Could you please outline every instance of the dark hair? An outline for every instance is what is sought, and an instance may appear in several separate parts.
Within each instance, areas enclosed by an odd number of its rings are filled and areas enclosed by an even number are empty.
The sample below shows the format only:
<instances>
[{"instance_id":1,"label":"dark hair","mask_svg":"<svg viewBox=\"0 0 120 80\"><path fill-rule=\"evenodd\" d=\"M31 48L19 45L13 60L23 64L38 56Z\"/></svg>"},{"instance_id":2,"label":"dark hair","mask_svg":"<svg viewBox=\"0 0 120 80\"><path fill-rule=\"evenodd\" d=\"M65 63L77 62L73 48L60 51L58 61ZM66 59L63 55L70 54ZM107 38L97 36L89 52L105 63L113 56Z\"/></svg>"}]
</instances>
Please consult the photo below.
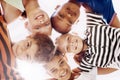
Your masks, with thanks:
<instances>
[{"instance_id":1,"label":"dark hair","mask_svg":"<svg viewBox=\"0 0 120 80\"><path fill-rule=\"evenodd\" d=\"M48 62L49 60L49 58L50 60L52 56L53 58L54 52L53 54L55 46L54 45L50 37L44 34L37 33L33 36L32 37L36 42L36 43L38 46L39 47L38 50L35 55L35 59L34 57L35 61L36 61L40 63Z\"/></svg>"},{"instance_id":2,"label":"dark hair","mask_svg":"<svg viewBox=\"0 0 120 80\"><path fill-rule=\"evenodd\" d=\"M22 17L27 18L27 15L25 10L24 10L21 15Z\"/></svg>"},{"instance_id":3,"label":"dark hair","mask_svg":"<svg viewBox=\"0 0 120 80\"><path fill-rule=\"evenodd\" d=\"M54 55L55 56L63 55L62 54L62 52L57 49Z\"/></svg>"},{"instance_id":4,"label":"dark hair","mask_svg":"<svg viewBox=\"0 0 120 80\"><path fill-rule=\"evenodd\" d=\"M49 61L53 60L54 57L59 56L63 56L64 58L64 56L61 51L60 51L57 49L56 49L54 54L52 58L51 56L51 59Z\"/></svg>"},{"instance_id":5,"label":"dark hair","mask_svg":"<svg viewBox=\"0 0 120 80\"><path fill-rule=\"evenodd\" d=\"M51 17L51 22L52 28L53 28L58 32L62 34L65 34L69 32L71 30L63 30L59 27L57 26L55 20L54 19L55 15L54 17L55 12ZM62 25L61 27L63 27Z\"/></svg>"}]
</instances>

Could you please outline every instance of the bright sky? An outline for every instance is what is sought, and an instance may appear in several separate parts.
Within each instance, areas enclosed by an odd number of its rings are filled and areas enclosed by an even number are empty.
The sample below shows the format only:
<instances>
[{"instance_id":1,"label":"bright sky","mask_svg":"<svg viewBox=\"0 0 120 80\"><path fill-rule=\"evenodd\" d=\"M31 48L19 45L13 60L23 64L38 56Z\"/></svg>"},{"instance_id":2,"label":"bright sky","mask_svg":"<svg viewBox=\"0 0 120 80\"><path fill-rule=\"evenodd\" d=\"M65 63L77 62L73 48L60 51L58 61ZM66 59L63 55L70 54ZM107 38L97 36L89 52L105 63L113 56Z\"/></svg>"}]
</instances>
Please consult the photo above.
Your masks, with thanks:
<instances>
[{"instance_id":1,"label":"bright sky","mask_svg":"<svg viewBox=\"0 0 120 80\"><path fill-rule=\"evenodd\" d=\"M44 80L48 77L51 77L47 75L46 74L44 68L40 66L42 65L38 64L30 64L26 62L20 61L18 59L18 66L19 70L23 77L25 77L26 80ZM12 41L15 42L20 40L24 38L25 38L25 35L26 37L29 33L24 27L24 22L20 20L16 20L15 22L9 25L9 28ZM56 5L57 5L61 4L60 5L66 2L68 0L39 0L39 1L41 8L45 10L49 15L50 17L55 10ZM72 30L71 32L79 32L79 34L83 34L85 29L85 17L83 9L81 9L81 13L82 11L80 18L80 20L78 24L72 26L75 26ZM120 79L120 72L119 70L115 72L107 75L101 76L97 76L97 80L116 80ZM118 5L119 1L120 0L113 0L114 8L115 6L115 10L117 13L120 20L120 5ZM57 32L53 31L52 36L53 41L59 34ZM73 61L69 61L73 63L69 63L73 65L70 66L73 68L76 66L77 66ZM80 35L80 36L84 38L84 36ZM72 59L71 57L70 59ZM80 26L77 26L78 25Z\"/></svg>"}]
</instances>

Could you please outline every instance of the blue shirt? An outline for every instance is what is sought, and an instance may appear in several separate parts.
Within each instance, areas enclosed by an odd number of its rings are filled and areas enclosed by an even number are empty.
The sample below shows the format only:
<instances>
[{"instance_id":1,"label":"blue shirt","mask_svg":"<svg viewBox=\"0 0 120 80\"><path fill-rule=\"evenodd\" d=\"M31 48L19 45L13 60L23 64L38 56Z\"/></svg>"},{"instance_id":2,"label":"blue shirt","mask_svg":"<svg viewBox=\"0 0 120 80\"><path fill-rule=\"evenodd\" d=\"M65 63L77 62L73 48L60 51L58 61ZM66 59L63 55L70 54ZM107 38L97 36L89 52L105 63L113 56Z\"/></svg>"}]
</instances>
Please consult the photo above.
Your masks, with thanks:
<instances>
[{"instance_id":1,"label":"blue shirt","mask_svg":"<svg viewBox=\"0 0 120 80\"><path fill-rule=\"evenodd\" d=\"M113 6L112 0L77 0L78 2L82 2L87 4L92 8L93 12L97 13L98 14L102 14L107 23L111 23L110 22L115 12Z\"/></svg>"}]
</instances>

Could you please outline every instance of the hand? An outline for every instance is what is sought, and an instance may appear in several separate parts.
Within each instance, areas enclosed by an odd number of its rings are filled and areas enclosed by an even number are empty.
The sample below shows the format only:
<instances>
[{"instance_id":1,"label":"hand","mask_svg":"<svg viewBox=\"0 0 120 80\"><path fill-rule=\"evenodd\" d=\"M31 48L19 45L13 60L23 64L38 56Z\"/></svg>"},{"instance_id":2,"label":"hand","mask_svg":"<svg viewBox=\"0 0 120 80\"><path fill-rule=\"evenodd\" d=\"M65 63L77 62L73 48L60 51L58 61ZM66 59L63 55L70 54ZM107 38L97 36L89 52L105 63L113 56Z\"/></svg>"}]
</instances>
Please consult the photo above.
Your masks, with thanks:
<instances>
[{"instance_id":1,"label":"hand","mask_svg":"<svg viewBox=\"0 0 120 80\"><path fill-rule=\"evenodd\" d=\"M80 75L80 69L78 68L76 68L72 70L71 77L70 76L69 80L73 80L78 78Z\"/></svg>"},{"instance_id":2,"label":"hand","mask_svg":"<svg viewBox=\"0 0 120 80\"><path fill-rule=\"evenodd\" d=\"M77 64L81 64L80 63L83 57L83 53L81 52L82 53L75 54L73 58Z\"/></svg>"}]
</instances>

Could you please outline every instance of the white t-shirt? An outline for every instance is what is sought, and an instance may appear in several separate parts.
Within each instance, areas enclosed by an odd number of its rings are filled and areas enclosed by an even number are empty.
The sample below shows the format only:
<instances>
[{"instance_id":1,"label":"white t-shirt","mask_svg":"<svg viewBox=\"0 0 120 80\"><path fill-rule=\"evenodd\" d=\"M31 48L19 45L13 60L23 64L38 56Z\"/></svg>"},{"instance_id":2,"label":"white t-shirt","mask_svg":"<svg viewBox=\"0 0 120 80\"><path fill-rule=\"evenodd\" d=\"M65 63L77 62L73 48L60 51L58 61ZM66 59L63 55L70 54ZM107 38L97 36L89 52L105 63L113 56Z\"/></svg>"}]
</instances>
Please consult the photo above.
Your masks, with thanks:
<instances>
[{"instance_id":1,"label":"white t-shirt","mask_svg":"<svg viewBox=\"0 0 120 80\"><path fill-rule=\"evenodd\" d=\"M23 12L25 10L23 4L22 5L22 0L4 0L5 2L15 7Z\"/></svg>"},{"instance_id":2,"label":"white t-shirt","mask_svg":"<svg viewBox=\"0 0 120 80\"><path fill-rule=\"evenodd\" d=\"M76 79L74 80L96 80L97 72L97 67L95 67L89 72L82 72L80 76Z\"/></svg>"}]
</instances>

